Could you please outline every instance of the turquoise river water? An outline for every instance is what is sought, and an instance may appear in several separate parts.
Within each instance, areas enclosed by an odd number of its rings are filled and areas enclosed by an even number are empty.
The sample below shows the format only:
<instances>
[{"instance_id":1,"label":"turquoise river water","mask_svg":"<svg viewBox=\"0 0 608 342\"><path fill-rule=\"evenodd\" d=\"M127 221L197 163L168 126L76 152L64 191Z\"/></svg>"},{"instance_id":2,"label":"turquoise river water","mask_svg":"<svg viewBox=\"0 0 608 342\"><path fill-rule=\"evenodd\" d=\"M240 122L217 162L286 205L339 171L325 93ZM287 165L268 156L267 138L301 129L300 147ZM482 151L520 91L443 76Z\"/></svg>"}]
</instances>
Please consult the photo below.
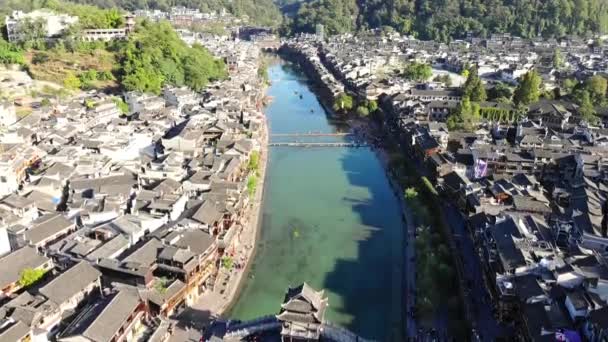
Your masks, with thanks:
<instances>
[{"instance_id":1,"label":"turquoise river water","mask_svg":"<svg viewBox=\"0 0 608 342\"><path fill-rule=\"evenodd\" d=\"M393 194L381 164L372 151L367 148L323 147L311 148L289 147L270 147L266 178L262 228L256 256L249 276L243 289L229 316L244 320L278 312L287 287L305 282L318 289L325 289L330 301L326 319L349 329L363 337L380 341L398 341L400 335L402 298L401 294L403 231L398 200ZM287 63L277 60L269 68L270 85L267 95L274 98L266 110L271 133L335 132L340 130L340 125L329 119L303 74ZM305 139L305 138L271 137L271 141ZM342 139L333 137L318 138L314 141Z\"/></svg>"}]
</instances>

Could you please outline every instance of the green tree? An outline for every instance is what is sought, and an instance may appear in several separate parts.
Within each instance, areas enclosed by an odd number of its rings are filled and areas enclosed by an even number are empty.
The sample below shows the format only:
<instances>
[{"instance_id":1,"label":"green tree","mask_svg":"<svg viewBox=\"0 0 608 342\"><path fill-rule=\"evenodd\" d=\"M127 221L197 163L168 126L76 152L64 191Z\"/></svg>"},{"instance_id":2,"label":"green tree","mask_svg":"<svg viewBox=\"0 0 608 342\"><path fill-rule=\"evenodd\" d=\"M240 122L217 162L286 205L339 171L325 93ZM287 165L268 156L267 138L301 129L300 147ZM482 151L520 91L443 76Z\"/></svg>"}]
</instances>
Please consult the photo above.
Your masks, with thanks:
<instances>
[{"instance_id":1,"label":"green tree","mask_svg":"<svg viewBox=\"0 0 608 342\"><path fill-rule=\"evenodd\" d=\"M563 57L560 49L556 48L554 51L553 58L553 65L554 69L558 70L564 67L564 59Z\"/></svg>"},{"instance_id":2,"label":"green tree","mask_svg":"<svg viewBox=\"0 0 608 342\"><path fill-rule=\"evenodd\" d=\"M538 100L540 96L542 80L538 73L533 70L525 74L520 80L519 84L515 90L513 97L514 102L519 105L527 105Z\"/></svg>"},{"instance_id":3,"label":"green tree","mask_svg":"<svg viewBox=\"0 0 608 342\"><path fill-rule=\"evenodd\" d=\"M45 275L46 271L42 269L25 268L20 274L20 277L18 282L21 287L27 287L37 282L38 281Z\"/></svg>"},{"instance_id":4,"label":"green tree","mask_svg":"<svg viewBox=\"0 0 608 342\"><path fill-rule=\"evenodd\" d=\"M165 277L162 277L155 280L153 288L160 294L165 294L167 291L170 283L169 279Z\"/></svg>"},{"instance_id":5,"label":"green tree","mask_svg":"<svg viewBox=\"0 0 608 342\"><path fill-rule=\"evenodd\" d=\"M418 193L416 189L412 187L408 188L404 191L404 196L406 200L412 200L417 198L418 197Z\"/></svg>"},{"instance_id":6,"label":"green tree","mask_svg":"<svg viewBox=\"0 0 608 342\"><path fill-rule=\"evenodd\" d=\"M256 191L257 185L258 180L256 175L250 175L248 178L247 183L247 187L249 196L252 197L254 196Z\"/></svg>"},{"instance_id":7,"label":"green tree","mask_svg":"<svg viewBox=\"0 0 608 342\"><path fill-rule=\"evenodd\" d=\"M511 88L506 84L502 82L499 82L493 87L488 90L488 99L492 100L493 101L499 101L500 103L499 99L505 99L510 102L512 95L513 97L513 92Z\"/></svg>"},{"instance_id":8,"label":"green tree","mask_svg":"<svg viewBox=\"0 0 608 342\"><path fill-rule=\"evenodd\" d=\"M93 100L88 98L84 100L84 104L87 109L92 109L96 107L96 102Z\"/></svg>"},{"instance_id":9,"label":"green tree","mask_svg":"<svg viewBox=\"0 0 608 342\"><path fill-rule=\"evenodd\" d=\"M83 84L89 84L98 80L98 74L96 70L87 70L79 75L80 82Z\"/></svg>"},{"instance_id":10,"label":"green tree","mask_svg":"<svg viewBox=\"0 0 608 342\"><path fill-rule=\"evenodd\" d=\"M599 75L595 75L588 79L585 83L585 89L588 91L592 101L596 104L600 104L604 101L608 87L608 81L603 77Z\"/></svg>"},{"instance_id":11,"label":"green tree","mask_svg":"<svg viewBox=\"0 0 608 342\"><path fill-rule=\"evenodd\" d=\"M460 130L471 131L475 129L481 117L481 110L479 104L471 101L466 95L459 104L454 112L448 117L447 124L449 130Z\"/></svg>"},{"instance_id":12,"label":"green tree","mask_svg":"<svg viewBox=\"0 0 608 342\"><path fill-rule=\"evenodd\" d=\"M485 101L487 97L486 91L482 81L478 75L478 71L476 67L472 67L469 71L467 79L464 85L464 96L469 98L471 101L480 102Z\"/></svg>"},{"instance_id":13,"label":"green tree","mask_svg":"<svg viewBox=\"0 0 608 342\"><path fill-rule=\"evenodd\" d=\"M72 72L68 72L63 82L64 87L70 90L76 90L80 89L81 85L81 82L79 78L75 76Z\"/></svg>"},{"instance_id":14,"label":"green tree","mask_svg":"<svg viewBox=\"0 0 608 342\"><path fill-rule=\"evenodd\" d=\"M160 94L164 80L163 76L150 66L146 66L144 67L136 67L128 74L123 76L122 81L123 87L128 90L136 90L149 93Z\"/></svg>"},{"instance_id":15,"label":"green tree","mask_svg":"<svg viewBox=\"0 0 608 342\"><path fill-rule=\"evenodd\" d=\"M360 106L358 106L356 111L359 116L363 117L367 117L369 114L370 113L367 107L362 105Z\"/></svg>"},{"instance_id":16,"label":"green tree","mask_svg":"<svg viewBox=\"0 0 608 342\"><path fill-rule=\"evenodd\" d=\"M470 73L469 69L466 68L462 70L461 75L463 78L468 79L470 74Z\"/></svg>"},{"instance_id":17,"label":"green tree","mask_svg":"<svg viewBox=\"0 0 608 342\"><path fill-rule=\"evenodd\" d=\"M106 71L98 72L97 75L98 79L102 81L110 81L115 80L115 78L111 71L105 70Z\"/></svg>"},{"instance_id":18,"label":"green tree","mask_svg":"<svg viewBox=\"0 0 608 342\"><path fill-rule=\"evenodd\" d=\"M77 29L96 29L119 28L124 26L124 18L123 14L119 9L115 8L104 9L97 6L93 6L88 4L77 4L72 2L47 0L44 6L61 13L65 13L79 18L77 25ZM70 31L69 33L74 33L74 31Z\"/></svg>"},{"instance_id":19,"label":"green tree","mask_svg":"<svg viewBox=\"0 0 608 342\"><path fill-rule=\"evenodd\" d=\"M234 265L234 261L232 257L228 256L226 256L221 259L222 267L223 267L228 270L230 270L232 269Z\"/></svg>"},{"instance_id":20,"label":"green tree","mask_svg":"<svg viewBox=\"0 0 608 342\"><path fill-rule=\"evenodd\" d=\"M37 19L33 20L29 19L26 19L19 22L17 30L20 32L20 40L24 46L38 45L46 39L45 24L42 19Z\"/></svg>"},{"instance_id":21,"label":"green tree","mask_svg":"<svg viewBox=\"0 0 608 342\"><path fill-rule=\"evenodd\" d=\"M199 45L188 47L179 37L171 26L167 22L155 23L144 21L138 26L137 32L129 39L128 43L122 45L119 51L122 69L120 82L126 90L134 90L159 94L164 83L180 86L185 85L197 91L202 90L211 81L225 78L227 74L223 61L215 58L203 47Z\"/></svg>"},{"instance_id":22,"label":"green tree","mask_svg":"<svg viewBox=\"0 0 608 342\"><path fill-rule=\"evenodd\" d=\"M359 9L355 0L330 0L328 1L314 0L308 2L304 2L300 5L296 16L293 17L293 25L292 30L296 32L303 32L314 33L317 24L323 25L326 33L331 35L355 31L357 25L356 21Z\"/></svg>"},{"instance_id":23,"label":"green tree","mask_svg":"<svg viewBox=\"0 0 608 342\"><path fill-rule=\"evenodd\" d=\"M309 0L298 6L292 6L300 9L290 15L294 20L287 23L290 32L314 32L314 26L319 23L325 25L329 34L336 34L372 28L379 28L386 32L385 26L391 27L400 32L414 35L425 40L435 40L447 42L455 38L464 38L468 32L478 36L487 36L492 33L509 33L527 38L538 37L561 37L571 34L582 36L592 33L605 33L608 29L608 7L603 0L548 0L538 1L490 0L486 1L458 0L320 0Z\"/></svg>"},{"instance_id":24,"label":"green tree","mask_svg":"<svg viewBox=\"0 0 608 342\"><path fill-rule=\"evenodd\" d=\"M373 113L377 111L378 109L378 105L377 101L373 100L372 100L367 103L367 108L369 112L369 113Z\"/></svg>"},{"instance_id":25,"label":"green tree","mask_svg":"<svg viewBox=\"0 0 608 342\"><path fill-rule=\"evenodd\" d=\"M112 99L120 111L123 115L127 115L130 113L130 109L127 103L124 102L121 98L117 97L113 97Z\"/></svg>"},{"instance_id":26,"label":"green tree","mask_svg":"<svg viewBox=\"0 0 608 342\"><path fill-rule=\"evenodd\" d=\"M335 99L333 107L334 111L347 112L352 110L354 105L354 101L352 97L344 93L342 93Z\"/></svg>"},{"instance_id":27,"label":"green tree","mask_svg":"<svg viewBox=\"0 0 608 342\"><path fill-rule=\"evenodd\" d=\"M258 171L259 167L259 163L260 155L258 151L253 151L249 159L248 166L248 170L251 171Z\"/></svg>"},{"instance_id":28,"label":"green tree","mask_svg":"<svg viewBox=\"0 0 608 342\"><path fill-rule=\"evenodd\" d=\"M440 82L445 84L446 87L451 87L452 85L452 80L450 76L451 75L445 74L443 75L438 75L435 79L436 82Z\"/></svg>"},{"instance_id":29,"label":"green tree","mask_svg":"<svg viewBox=\"0 0 608 342\"><path fill-rule=\"evenodd\" d=\"M430 65L423 63L419 63L415 62L408 65L403 72L403 76L407 79L417 81L425 81L432 77L432 69Z\"/></svg>"},{"instance_id":30,"label":"green tree","mask_svg":"<svg viewBox=\"0 0 608 342\"><path fill-rule=\"evenodd\" d=\"M0 38L0 64L18 64L22 65L25 64L25 60L23 51L16 45L7 42Z\"/></svg>"},{"instance_id":31,"label":"green tree","mask_svg":"<svg viewBox=\"0 0 608 342\"><path fill-rule=\"evenodd\" d=\"M565 79L562 84L562 87L565 93L567 94L571 94L574 90L577 85L578 85L578 81L574 79Z\"/></svg>"},{"instance_id":32,"label":"green tree","mask_svg":"<svg viewBox=\"0 0 608 342\"><path fill-rule=\"evenodd\" d=\"M596 124L598 121L598 117L596 116L596 112L593 105L590 94L588 91L585 90L581 92L579 112L581 116L581 118L591 124Z\"/></svg>"}]
</instances>

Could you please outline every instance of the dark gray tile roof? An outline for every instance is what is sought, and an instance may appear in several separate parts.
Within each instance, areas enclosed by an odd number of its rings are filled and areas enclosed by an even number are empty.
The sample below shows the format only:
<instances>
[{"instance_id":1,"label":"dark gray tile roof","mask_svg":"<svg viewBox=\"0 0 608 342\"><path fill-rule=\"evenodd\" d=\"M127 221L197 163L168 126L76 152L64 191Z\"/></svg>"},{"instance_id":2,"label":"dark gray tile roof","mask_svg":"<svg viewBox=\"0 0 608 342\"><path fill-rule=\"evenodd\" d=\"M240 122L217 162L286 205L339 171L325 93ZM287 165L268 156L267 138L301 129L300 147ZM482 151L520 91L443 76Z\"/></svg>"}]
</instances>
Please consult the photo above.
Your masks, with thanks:
<instances>
[{"instance_id":1,"label":"dark gray tile roof","mask_svg":"<svg viewBox=\"0 0 608 342\"><path fill-rule=\"evenodd\" d=\"M21 322L17 322L1 333L0 334L0 342L13 342L18 341L22 339L29 334L30 330L28 326Z\"/></svg>"},{"instance_id":2,"label":"dark gray tile roof","mask_svg":"<svg viewBox=\"0 0 608 342\"><path fill-rule=\"evenodd\" d=\"M217 205L213 201L207 200L203 204L196 212L192 217L192 219L205 224L211 225L220 220L223 214L220 211Z\"/></svg>"},{"instance_id":3,"label":"dark gray tile roof","mask_svg":"<svg viewBox=\"0 0 608 342\"><path fill-rule=\"evenodd\" d=\"M61 304L68 300L84 289L99 278L101 274L98 270L85 261L82 261L57 277L52 281L40 289L40 293L47 297L51 301L57 304Z\"/></svg>"},{"instance_id":4,"label":"dark gray tile roof","mask_svg":"<svg viewBox=\"0 0 608 342\"><path fill-rule=\"evenodd\" d=\"M37 268L50 261L47 257L42 256L37 253L35 248L29 247L24 247L0 259L0 289L19 280L21 271L27 268Z\"/></svg>"},{"instance_id":5,"label":"dark gray tile roof","mask_svg":"<svg viewBox=\"0 0 608 342\"><path fill-rule=\"evenodd\" d=\"M120 291L110 302L105 308L87 328L82 335L96 342L107 342L111 341L113 336L117 333L120 328L126 321L130 315L134 312L141 301L139 296L136 291L124 289Z\"/></svg>"},{"instance_id":6,"label":"dark gray tile roof","mask_svg":"<svg viewBox=\"0 0 608 342\"><path fill-rule=\"evenodd\" d=\"M123 261L130 262L136 262L146 266L152 265L156 262L159 251L163 246L162 242L157 239L153 238L146 243L138 249L131 254L126 257Z\"/></svg>"},{"instance_id":7,"label":"dark gray tile roof","mask_svg":"<svg viewBox=\"0 0 608 342\"><path fill-rule=\"evenodd\" d=\"M25 238L33 244L37 244L44 240L65 230L72 228L75 224L65 218L60 214L48 214L41 217L34 221L34 226L29 230L25 232Z\"/></svg>"}]
</instances>

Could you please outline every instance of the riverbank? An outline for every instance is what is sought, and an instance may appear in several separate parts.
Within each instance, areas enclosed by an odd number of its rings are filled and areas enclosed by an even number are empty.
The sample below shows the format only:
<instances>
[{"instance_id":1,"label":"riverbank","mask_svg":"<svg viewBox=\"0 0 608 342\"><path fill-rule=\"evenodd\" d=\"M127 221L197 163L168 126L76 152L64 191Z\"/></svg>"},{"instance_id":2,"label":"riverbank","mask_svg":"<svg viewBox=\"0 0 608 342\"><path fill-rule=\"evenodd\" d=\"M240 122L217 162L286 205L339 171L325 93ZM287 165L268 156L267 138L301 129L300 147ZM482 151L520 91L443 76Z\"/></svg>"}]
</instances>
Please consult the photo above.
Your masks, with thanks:
<instances>
[{"instance_id":1,"label":"riverbank","mask_svg":"<svg viewBox=\"0 0 608 342\"><path fill-rule=\"evenodd\" d=\"M266 172L268 160L268 150L269 136L268 123L265 116L262 132L260 160L259 179L253 200L251 210L253 214L247 224L249 228L248 230L249 234L246 234L244 243L248 247L244 265L234 280L234 285L233 290L228 296L226 303L218 313L218 317L221 317L228 313L237 300L245 284L245 276L249 274L257 249L257 243L261 235L262 223L262 215L264 194L266 181Z\"/></svg>"},{"instance_id":2,"label":"riverbank","mask_svg":"<svg viewBox=\"0 0 608 342\"><path fill-rule=\"evenodd\" d=\"M245 282L245 276L249 274L252 262L255 256L257 243L261 232L263 202L268 156L268 150L269 132L267 119L265 115L260 134L260 154L258 175L259 179L254 195L250 200L248 213L243 216L247 221L242 222L242 228L237 234L238 252L231 258L241 265L238 269L233 267L228 271L222 267L218 272L218 277L215 284L226 285L222 289L215 288L204 293L192 307L193 310L204 313L197 323L202 327L206 326L214 320L222 317L228 312L238 298Z\"/></svg>"}]
</instances>

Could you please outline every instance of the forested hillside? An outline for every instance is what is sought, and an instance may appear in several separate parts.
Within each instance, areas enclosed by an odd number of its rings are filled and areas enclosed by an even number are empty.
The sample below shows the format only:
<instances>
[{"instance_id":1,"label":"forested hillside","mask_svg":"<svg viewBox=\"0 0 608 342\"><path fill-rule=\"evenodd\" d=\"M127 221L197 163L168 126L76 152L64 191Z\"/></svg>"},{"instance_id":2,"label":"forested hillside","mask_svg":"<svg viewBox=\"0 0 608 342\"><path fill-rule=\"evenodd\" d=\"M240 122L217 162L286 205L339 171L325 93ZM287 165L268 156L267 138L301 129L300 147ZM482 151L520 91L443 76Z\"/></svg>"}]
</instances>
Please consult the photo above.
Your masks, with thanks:
<instances>
[{"instance_id":1,"label":"forested hillside","mask_svg":"<svg viewBox=\"0 0 608 342\"><path fill-rule=\"evenodd\" d=\"M313 32L316 23L324 24L328 33L338 33L350 31L356 28L375 28L389 25L402 33L414 34L423 39L433 39L445 41L455 37L464 37L468 31L478 35L485 35L495 32L508 32L522 37L549 36L559 37L569 34L583 35L597 32L605 34L608 30L608 1L604 0L389 0L313 0L300 6L297 14L289 24L293 32Z\"/></svg>"},{"instance_id":2,"label":"forested hillside","mask_svg":"<svg viewBox=\"0 0 608 342\"><path fill-rule=\"evenodd\" d=\"M74 3L93 5L103 8L121 8L130 11L138 9L158 9L167 11L174 6L184 6L190 8L197 8L204 12L226 8L229 12L238 17L248 16L251 22L262 25L269 26L278 26L281 22L281 14L278 8L272 0L69 0ZM52 8L56 0L0 0L0 14L4 13L8 13L12 10L19 9L28 11L34 9L43 7Z\"/></svg>"},{"instance_id":3,"label":"forested hillside","mask_svg":"<svg viewBox=\"0 0 608 342\"><path fill-rule=\"evenodd\" d=\"M197 91L201 91L209 81L221 79L226 77L225 65L222 60L214 58L206 49L199 45L195 45L191 48L184 43L168 23L152 23L144 21L137 29L136 33L126 43L119 46L118 52L121 68L118 73L123 87L127 90L136 90L144 92L160 93L162 85L166 83L178 86L185 85Z\"/></svg>"}]
</instances>

